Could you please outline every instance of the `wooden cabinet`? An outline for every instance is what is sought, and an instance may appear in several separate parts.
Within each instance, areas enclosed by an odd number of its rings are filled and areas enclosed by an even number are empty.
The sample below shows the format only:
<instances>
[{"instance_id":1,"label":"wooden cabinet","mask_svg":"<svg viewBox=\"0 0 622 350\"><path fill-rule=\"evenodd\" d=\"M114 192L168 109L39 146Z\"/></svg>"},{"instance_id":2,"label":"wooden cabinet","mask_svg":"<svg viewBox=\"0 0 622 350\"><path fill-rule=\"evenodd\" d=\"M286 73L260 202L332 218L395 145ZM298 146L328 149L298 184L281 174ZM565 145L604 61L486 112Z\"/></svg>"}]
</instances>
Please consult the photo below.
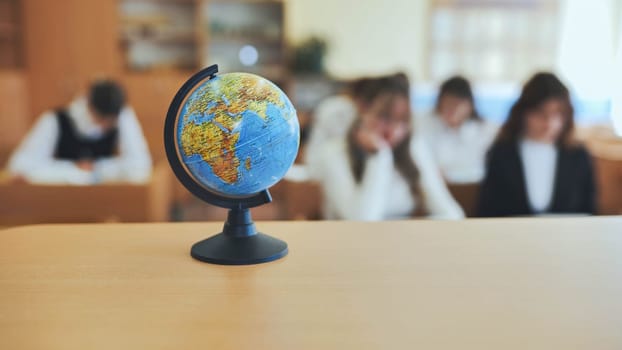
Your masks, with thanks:
<instances>
[{"instance_id":1,"label":"wooden cabinet","mask_svg":"<svg viewBox=\"0 0 622 350\"><path fill-rule=\"evenodd\" d=\"M165 155L163 141L163 130L164 122L169 105L177 91L189 76L186 73L170 71L171 72L155 72L127 73L121 78L121 82L126 89L128 93L129 102L135 110L150 148L150 150L154 159L164 159Z\"/></svg>"},{"instance_id":2,"label":"wooden cabinet","mask_svg":"<svg viewBox=\"0 0 622 350\"><path fill-rule=\"evenodd\" d=\"M117 9L115 1L92 1L70 0L57 1L35 0L23 0L26 67L30 78L31 112L36 115L50 108L67 103L93 79L99 77L118 77L120 73L120 59L117 37Z\"/></svg>"},{"instance_id":3,"label":"wooden cabinet","mask_svg":"<svg viewBox=\"0 0 622 350\"><path fill-rule=\"evenodd\" d=\"M23 9L21 0L0 0L0 170L4 166L11 152L26 131L29 121L28 77L23 68L24 64L23 57Z\"/></svg>"},{"instance_id":4,"label":"wooden cabinet","mask_svg":"<svg viewBox=\"0 0 622 350\"><path fill-rule=\"evenodd\" d=\"M0 170L4 166L9 156L13 149L20 141L23 136L26 132L29 125L29 112L28 89L27 76L22 70L9 70L5 71L0 71Z\"/></svg>"},{"instance_id":5,"label":"wooden cabinet","mask_svg":"<svg viewBox=\"0 0 622 350\"><path fill-rule=\"evenodd\" d=\"M19 68L23 65L22 58L22 34L21 30L22 11L19 0L0 0L0 69L12 69Z\"/></svg>"}]
</instances>

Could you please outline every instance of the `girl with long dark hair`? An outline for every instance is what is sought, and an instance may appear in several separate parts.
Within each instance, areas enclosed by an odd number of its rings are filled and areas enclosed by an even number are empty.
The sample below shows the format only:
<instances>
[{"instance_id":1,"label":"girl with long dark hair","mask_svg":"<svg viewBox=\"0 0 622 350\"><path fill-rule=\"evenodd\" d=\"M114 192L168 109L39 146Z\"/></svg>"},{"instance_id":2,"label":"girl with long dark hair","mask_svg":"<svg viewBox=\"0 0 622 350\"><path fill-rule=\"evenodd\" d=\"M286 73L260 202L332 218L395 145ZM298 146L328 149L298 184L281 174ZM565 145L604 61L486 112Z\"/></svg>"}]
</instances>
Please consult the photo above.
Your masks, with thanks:
<instances>
[{"instance_id":1,"label":"girl with long dark hair","mask_svg":"<svg viewBox=\"0 0 622 350\"><path fill-rule=\"evenodd\" d=\"M310 136L305 149L305 161L309 175L314 179L316 171L318 158L325 143L330 142L336 139L341 140L345 138L349 129L356 118L357 113L366 110L372 97L376 94L382 79L374 77L362 77L351 81L347 84L344 92L337 95L328 97L322 100L314 111Z\"/></svg>"},{"instance_id":2,"label":"girl with long dark hair","mask_svg":"<svg viewBox=\"0 0 622 350\"><path fill-rule=\"evenodd\" d=\"M321 162L320 181L322 185L325 199L325 216L330 219L375 220L406 218L416 216L429 216L445 218L463 218L463 212L446 189L441 176L424 142L413 136L409 98L409 84L404 74L383 78L378 81L378 88L370 98L368 107L357 115L347 135L347 139L326 144L320 156Z\"/></svg>"},{"instance_id":3,"label":"girl with long dark hair","mask_svg":"<svg viewBox=\"0 0 622 350\"><path fill-rule=\"evenodd\" d=\"M573 138L574 123L573 118L574 111L571 103L568 88L552 73L537 73L523 87L521 95L511 109L508 118L502 127L495 142L488 153L486 174L480 194L479 216L522 216L526 215L574 213L594 214L596 210L595 201L596 193L590 156L587 150Z\"/></svg>"},{"instance_id":4,"label":"girl with long dark hair","mask_svg":"<svg viewBox=\"0 0 622 350\"><path fill-rule=\"evenodd\" d=\"M484 175L485 161L486 152L492 142L497 131L497 126L481 118L476 108L474 97L471 86L468 80L460 76L454 76L442 83L440 87L435 109L431 115L421 120L421 134L427 142L444 177L450 183L473 183L480 182Z\"/></svg>"}]
</instances>

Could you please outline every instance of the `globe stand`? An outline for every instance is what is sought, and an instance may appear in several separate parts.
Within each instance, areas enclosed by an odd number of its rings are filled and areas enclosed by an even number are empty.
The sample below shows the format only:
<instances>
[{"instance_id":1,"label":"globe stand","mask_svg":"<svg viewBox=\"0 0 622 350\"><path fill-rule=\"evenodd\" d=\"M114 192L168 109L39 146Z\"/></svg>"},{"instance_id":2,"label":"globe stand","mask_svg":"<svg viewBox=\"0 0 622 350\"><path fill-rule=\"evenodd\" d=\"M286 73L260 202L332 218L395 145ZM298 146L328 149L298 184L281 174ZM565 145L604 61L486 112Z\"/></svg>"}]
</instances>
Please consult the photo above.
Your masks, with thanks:
<instances>
[{"instance_id":1,"label":"globe stand","mask_svg":"<svg viewBox=\"0 0 622 350\"><path fill-rule=\"evenodd\" d=\"M209 263L225 265L238 265L255 264L273 261L285 256L288 252L287 244L283 241L273 237L257 232L255 225L251 217L250 209L246 208L235 208L229 210L227 220L224 225L223 232L201 241L194 244L191 249L191 256L198 260Z\"/></svg>"}]
</instances>

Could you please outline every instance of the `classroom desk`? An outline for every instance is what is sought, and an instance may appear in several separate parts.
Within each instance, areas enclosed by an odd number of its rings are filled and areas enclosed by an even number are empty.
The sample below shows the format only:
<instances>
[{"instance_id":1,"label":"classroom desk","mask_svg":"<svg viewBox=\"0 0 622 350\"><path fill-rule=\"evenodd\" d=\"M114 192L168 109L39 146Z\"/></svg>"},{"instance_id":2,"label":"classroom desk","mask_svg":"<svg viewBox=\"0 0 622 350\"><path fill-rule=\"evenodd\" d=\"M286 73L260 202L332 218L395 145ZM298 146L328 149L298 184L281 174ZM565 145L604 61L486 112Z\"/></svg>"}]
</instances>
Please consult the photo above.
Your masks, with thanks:
<instances>
[{"instance_id":1,"label":"classroom desk","mask_svg":"<svg viewBox=\"0 0 622 350\"><path fill-rule=\"evenodd\" d=\"M98 224L30 226L0 231L0 349L427 349L588 349L593 350L622 349L622 217L593 218L474 220L462 222L421 221L374 223L332 222L259 222L259 229L288 241L291 253L280 261L254 266L215 266L192 260L188 254L191 244L219 230L221 223L147 224Z\"/></svg>"}]
</instances>

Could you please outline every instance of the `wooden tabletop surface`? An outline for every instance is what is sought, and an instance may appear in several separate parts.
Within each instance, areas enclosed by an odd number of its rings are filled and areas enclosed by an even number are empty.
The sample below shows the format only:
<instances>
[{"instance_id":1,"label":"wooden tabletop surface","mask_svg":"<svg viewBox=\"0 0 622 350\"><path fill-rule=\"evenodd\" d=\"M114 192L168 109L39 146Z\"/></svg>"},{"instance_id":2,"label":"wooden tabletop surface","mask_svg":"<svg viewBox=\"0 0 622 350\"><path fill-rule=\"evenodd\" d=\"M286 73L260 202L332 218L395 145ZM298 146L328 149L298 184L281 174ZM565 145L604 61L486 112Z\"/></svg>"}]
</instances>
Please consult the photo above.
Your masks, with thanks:
<instances>
[{"instance_id":1,"label":"wooden tabletop surface","mask_svg":"<svg viewBox=\"0 0 622 350\"><path fill-rule=\"evenodd\" d=\"M0 349L469 349L622 349L622 217L594 218L470 220L461 222L422 221L373 223L333 222L258 222L259 230L286 240L291 250L287 257L275 262L251 266L215 266L192 260L189 255L190 244L220 230L221 223L51 225L22 227L0 231Z\"/></svg>"}]
</instances>

